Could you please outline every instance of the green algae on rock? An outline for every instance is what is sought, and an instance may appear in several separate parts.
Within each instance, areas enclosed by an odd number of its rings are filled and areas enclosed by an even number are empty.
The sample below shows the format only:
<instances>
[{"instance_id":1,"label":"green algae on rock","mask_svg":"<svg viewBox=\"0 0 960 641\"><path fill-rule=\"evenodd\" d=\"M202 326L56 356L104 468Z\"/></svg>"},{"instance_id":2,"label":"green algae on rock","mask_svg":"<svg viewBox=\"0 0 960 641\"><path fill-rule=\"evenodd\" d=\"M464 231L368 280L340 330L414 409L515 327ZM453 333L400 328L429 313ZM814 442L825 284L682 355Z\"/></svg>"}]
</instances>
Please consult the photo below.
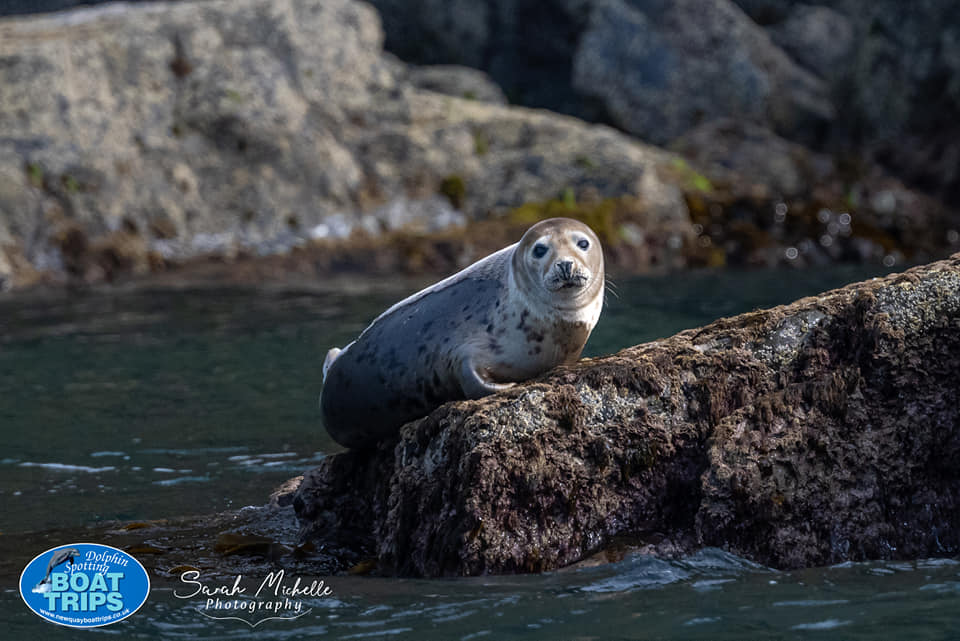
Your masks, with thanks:
<instances>
[{"instance_id":1,"label":"green algae on rock","mask_svg":"<svg viewBox=\"0 0 960 641\"><path fill-rule=\"evenodd\" d=\"M374 451L337 454L307 473L292 499L305 539L340 548L347 564L372 556L382 573L429 576L544 571L569 565L623 542L648 550L677 554L704 545L719 546L767 565L790 568L872 558L895 559L951 554L960 548L960 482L954 469L960 445L960 254L951 259L857 284L777 308L753 312L554 371L518 388L480 400L451 403L404 427L398 439L383 442Z\"/></svg>"}]
</instances>

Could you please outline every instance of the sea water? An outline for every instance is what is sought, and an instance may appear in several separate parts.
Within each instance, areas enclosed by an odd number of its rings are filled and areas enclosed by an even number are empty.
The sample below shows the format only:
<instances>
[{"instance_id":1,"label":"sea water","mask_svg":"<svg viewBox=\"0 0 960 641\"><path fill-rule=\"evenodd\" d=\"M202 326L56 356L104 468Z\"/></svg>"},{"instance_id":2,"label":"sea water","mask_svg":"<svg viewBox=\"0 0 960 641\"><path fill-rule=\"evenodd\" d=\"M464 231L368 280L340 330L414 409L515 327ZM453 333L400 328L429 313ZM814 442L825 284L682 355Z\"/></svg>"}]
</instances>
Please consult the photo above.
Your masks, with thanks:
<instances>
[{"instance_id":1,"label":"sea water","mask_svg":"<svg viewBox=\"0 0 960 641\"><path fill-rule=\"evenodd\" d=\"M339 449L320 428L317 403L325 350L351 341L378 313L410 291L412 283L355 292L356 288L142 288L18 295L0 300L0 530L6 549L22 549L22 559L6 558L0 602L0 638L76 638L79 632L55 627L35 617L18 598L14 572L40 551L34 543L96 523L204 514L264 503L271 489ZM960 633L960 565L949 559L845 565L781 573L709 548L678 562L634 556L612 565L531 576L428 580L327 577L332 595L304 602L310 613L289 621L264 621L255 630L256 638L408 639L946 639ZM835 267L817 271L727 271L627 279L615 282L585 355L601 355L749 310L776 305L878 274L875 269ZM125 638L241 638L252 634L247 622L208 619L166 587L159 587L139 613L119 624L83 634L118 634Z\"/></svg>"}]
</instances>

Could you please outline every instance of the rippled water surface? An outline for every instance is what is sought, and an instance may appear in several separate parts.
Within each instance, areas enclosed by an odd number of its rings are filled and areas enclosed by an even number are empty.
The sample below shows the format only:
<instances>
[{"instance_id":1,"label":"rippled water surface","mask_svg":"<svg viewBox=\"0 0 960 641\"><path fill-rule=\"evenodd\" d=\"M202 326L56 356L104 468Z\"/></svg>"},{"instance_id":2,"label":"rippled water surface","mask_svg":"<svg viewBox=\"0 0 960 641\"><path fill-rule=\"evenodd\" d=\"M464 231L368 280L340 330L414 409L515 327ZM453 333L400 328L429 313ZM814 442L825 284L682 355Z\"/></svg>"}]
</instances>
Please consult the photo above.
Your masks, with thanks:
<instances>
[{"instance_id":1,"label":"rippled water surface","mask_svg":"<svg viewBox=\"0 0 960 641\"><path fill-rule=\"evenodd\" d=\"M302 471L336 448L319 426L317 405L322 357L328 347L347 343L377 314L410 290L379 288L363 294L227 289L139 290L0 298L0 506L0 536L23 539L24 563L41 550L31 548L29 532L74 528L103 521L147 519L212 512L264 502L272 487ZM960 567L948 560L898 564L863 564L780 574L710 550L676 563L636 557L611 566L525 577L424 581L330 577L333 595L309 604L313 611L294 621L270 621L256 628L256 638L576 639L739 638L944 639L960 628ZM722 272L625 280L617 284L585 353L596 356L747 310L771 306L874 275L860 267L814 272ZM244 622L207 620L161 587L135 617L98 632L132 638L235 638L251 634ZM35 618L18 599L12 577L5 577L0 603L1 638L72 638L76 635Z\"/></svg>"},{"instance_id":2,"label":"rippled water surface","mask_svg":"<svg viewBox=\"0 0 960 641\"><path fill-rule=\"evenodd\" d=\"M954 560L927 560L911 563L852 564L787 573L771 571L710 548L681 561L669 562L636 556L613 565L532 576L475 578L439 581L341 577L328 578L333 595L304 602L304 615L293 621L265 621L253 630L240 620L215 621L204 618L189 601L175 598L170 589L154 590L145 606L127 621L83 635L118 635L126 639L418 639L427 640L513 639L542 640L697 639L723 641L748 639L915 640L954 639L960 620L960 565ZM77 632L47 624L30 613L12 590L0 595L0 625L15 638L77 639Z\"/></svg>"}]
</instances>

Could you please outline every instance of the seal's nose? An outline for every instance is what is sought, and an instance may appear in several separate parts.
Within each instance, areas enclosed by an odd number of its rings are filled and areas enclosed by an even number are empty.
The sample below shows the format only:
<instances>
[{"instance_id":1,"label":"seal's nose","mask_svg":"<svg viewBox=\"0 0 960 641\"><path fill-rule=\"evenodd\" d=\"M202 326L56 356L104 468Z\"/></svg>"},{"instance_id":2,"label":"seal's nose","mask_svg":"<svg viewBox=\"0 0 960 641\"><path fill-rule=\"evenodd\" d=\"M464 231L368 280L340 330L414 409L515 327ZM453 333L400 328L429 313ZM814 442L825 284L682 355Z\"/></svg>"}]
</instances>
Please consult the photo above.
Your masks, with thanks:
<instances>
[{"instance_id":1,"label":"seal's nose","mask_svg":"<svg viewBox=\"0 0 960 641\"><path fill-rule=\"evenodd\" d=\"M572 260L561 260L556 263L556 268L560 275L563 280L570 280L571 276L572 276L573 262Z\"/></svg>"}]
</instances>

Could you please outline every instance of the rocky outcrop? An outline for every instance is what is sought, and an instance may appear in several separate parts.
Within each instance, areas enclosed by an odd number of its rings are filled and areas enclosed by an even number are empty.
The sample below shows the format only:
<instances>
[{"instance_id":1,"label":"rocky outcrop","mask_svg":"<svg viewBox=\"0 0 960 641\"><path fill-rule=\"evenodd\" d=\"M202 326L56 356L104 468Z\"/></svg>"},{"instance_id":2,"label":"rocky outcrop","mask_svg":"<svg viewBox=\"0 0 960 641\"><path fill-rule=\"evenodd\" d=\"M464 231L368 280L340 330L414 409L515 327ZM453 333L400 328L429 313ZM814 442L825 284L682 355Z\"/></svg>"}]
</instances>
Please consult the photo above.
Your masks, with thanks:
<instances>
[{"instance_id":1,"label":"rocky outcrop","mask_svg":"<svg viewBox=\"0 0 960 641\"><path fill-rule=\"evenodd\" d=\"M747 186L754 189L763 189L784 200L809 197L818 187L822 187L835 177L837 170L833 159L827 155L813 152L801 145L775 134L767 128L741 121L726 118L712 120L690 130L671 144L671 148L703 171L713 181Z\"/></svg>"},{"instance_id":2,"label":"rocky outcrop","mask_svg":"<svg viewBox=\"0 0 960 641\"><path fill-rule=\"evenodd\" d=\"M382 52L382 31L374 9L349 0L212 0L166 4L120 4L0 22L0 232L0 289L47 273L95 281L121 271L145 272L199 255L275 254L323 240L402 229L435 230L532 202L587 190L600 196L635 195L658 217L688 224L680 190L661 179L659 170L672 156L609 129L542 112L503 106L498 89L478 72L453 68L412 69Z\"/></svg>"},{"instance_id":3,"label":"rocky outcrop","mask_svg":"<svg viewBox=\"0 0 960 641\"><path fill-rule=\"evenodd\" d=\"M960 192L960 175L956 158L960 150L957 125L960 106L960 7L956 3L929 1L905 4L892 0L864 3L848 0L822 0L815 2L793 2L785 0L735 0L752 19L765 26L775 41L796 60L829 84L836 103L843 105L829 134L836 146L857 147L912 184L931 191L952 203Z\"/></svg>"},{"instance_id":4,"label":"rocky outcrop","mask_svg":"<svg viewBox=\"0 0 960 641\"><path fill-rule=\"evenodd\" d=\"M765 27L775 42L798 62L829 84L835 104L842 105L828 134L836 147L857 147L912 184L929 190L951 203L960 195L960 171L956 160L960 151L957 123L960 116L960 4L931 0L909 4L890 0L865 3L854 0L821 0L810 2L783 0L734 0L754 20Z\"/></svg>"},{"instance_id":5,"label":"rocky outcrop","mask_svg":"<svg viewBox=\"0 0 960 641\"><path fill-rule=\"evenodd\" d=\"M540 379L483 400L451 403L404 427L398 438L371 450L336 454L306 474L293 499L305 538L339 550L345 562L372 556L384 573L433 576L543 571L568 565L617 543L664 552L687 551L701 545L720 546L764 564L786 568L871 558L891 559L949 555L960 549L960 480L955 470L960 441L960 254L952 259L862 283L769 310L754 312L554 371Z\"/></svg>"},{"instance_id":6,"label":"rocky outcrop","mask_svg":"<svg viewBox=\"0 0 960 641\"><path fill-rule=\"evenodd\" d=\"M377 0L391 48L421 62L458 62L490 72L447 64L413 67L384 52L379 17L369 6L350 0L198 0L194 2L119 4L0 22L0 204L0 291L39 282L91 282L201 261L225 274L253 272L235 260L271 255L261 273L319 275L377 265L377 269L450 273L499 245L472 241L488 229L470 226L494 218L509 227L532 224L539 214L574 216L600 228L614 268L803 264L846 260L922 263L960 247L958 216L852 154L836 156L811 151L797 140L868 141L875 155L926 186L949 184L955 174L952 83L951 25L952 8L930 7L905 21L903 43L888 44L880 30L865 41L882 43L863 53L864 22L842 1L827 7L775 2L743 3L746 14L727 0L663 3L634 0L501 0L471 3ZM546 112L505 106L505 99L604 121L672 146L686 161L612 130ZM889 95L860 89L893 77L927 98L915 105L909 91ZM933 49L919 34L934 16L944 19L945 41ZM868 14L889 26L893 9L884 1ZM905 78L876 67L893 62L915 68ZM30 6L39 9L67 6L72 0L50 0ZM912 52L906 59L873 53L900 50Z\"/></svg>"},{"instance_id":7,"label":"rocky outcrop","mask_svg":"<svg viewBox=\"0 0 960 641\"><path fill-rule=\"evenodd\" d=\"M423 63L455 63L481 68L492 75L514 102L548 108L592 120L608 121L644 140L663 144L703 121L720 116L746 118L801 137L816 132L833 118L833 106L823 83L791 60L766 33L729 0L671 2L626 0L494 0L466 4L424 0L412 3L393 0L372 0L385 20L388 48L407 60Z\"/></svg>"},{"instance_id":8,"label":"rocky outcrop","mask_svg":"<svg viewBox=\"0 0 960 641\"><path fill-rule=\"evenodd\" d=\"M799 67L771 41L768 35L728 0L680 0L675 2L607 0L595 3L586 29L581 36L574 59L572 85L576 91L602 100L615 124L642 139L664 145L701 122L721 117L730 117L769 125L772 129L798 138L824 128L835 114L823 83Z\"/></svg>"},{"instance_id":9,"label":"rocky outcrop","mask_svg":"<svg viewBox=\"0 0 960 641\"><path fill-rule=\"evenodd\" d=\"M590 120L609 121L648 140L668 140L714 117L747 118L795 141L821 143L835 150L856 149L894 169L902 178L954 201L960 189L957 166L960 71L960 4L935 0L905 4L896 0L866 3L856 0L723 0L668 2L657 0L489 0L470 2L371 0L384 17L388 49L410 62L464 64L488 71L514 102L557 110Z\"/></svg>"}]
</instances>

